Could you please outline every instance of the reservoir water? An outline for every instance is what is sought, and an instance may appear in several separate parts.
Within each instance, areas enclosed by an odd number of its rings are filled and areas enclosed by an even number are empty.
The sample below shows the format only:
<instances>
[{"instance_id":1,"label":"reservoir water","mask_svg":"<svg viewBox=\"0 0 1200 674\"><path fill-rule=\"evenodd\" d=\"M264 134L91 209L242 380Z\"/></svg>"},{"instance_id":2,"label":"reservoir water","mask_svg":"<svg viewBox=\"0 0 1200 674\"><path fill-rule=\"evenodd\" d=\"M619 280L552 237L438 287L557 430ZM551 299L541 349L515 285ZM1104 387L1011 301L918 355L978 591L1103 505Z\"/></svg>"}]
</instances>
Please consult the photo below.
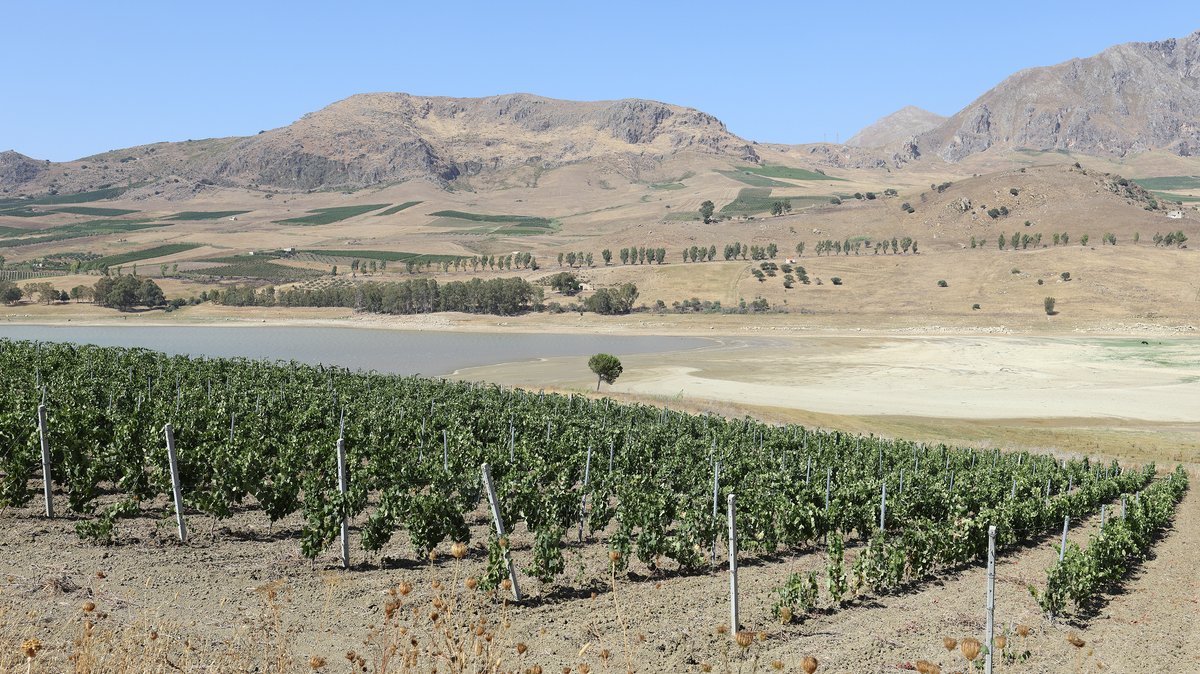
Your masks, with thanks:
<instances>
[{"instance_id":1,"label":"reservoir water","mask_svg":"<svg viewBox=\"0 0 1200 674\"><path fill-rule=\"evenodd\" d=\"M409 331L327 327L70 326L0 325L0 338L146 348L173 354L216 357L241 357L343 366L348 368L392 373L443 376L463 368L568 356L586 357L598 352L622 355L684 351L713 345L708 339L659 336L610 336L578 334L516 333L507 334Z\"/></svg>"}]
</instances>

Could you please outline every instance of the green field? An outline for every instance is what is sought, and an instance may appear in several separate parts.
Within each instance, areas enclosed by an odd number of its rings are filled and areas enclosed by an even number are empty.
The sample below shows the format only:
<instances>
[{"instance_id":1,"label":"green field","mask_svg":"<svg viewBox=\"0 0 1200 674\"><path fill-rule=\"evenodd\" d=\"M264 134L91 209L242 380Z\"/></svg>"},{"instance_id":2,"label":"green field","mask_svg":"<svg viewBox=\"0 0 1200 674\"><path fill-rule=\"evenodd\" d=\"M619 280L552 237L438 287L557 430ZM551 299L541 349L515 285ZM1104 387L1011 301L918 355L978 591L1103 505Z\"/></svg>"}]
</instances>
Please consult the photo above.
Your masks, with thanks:
<instances>
[{"instance_id":1,"label":"green field","mask_svg":"<svg viewBox=\"0 0 1200 674\"><path fill-rule=\"evenodd\" d=\"M463 256L413 253L409 252L372 250L332 250L313 249L298 251L316 256L349 260L355 259L380 260L391 262L433 262L452 261Z\"/></svg>"},{"instance_id":2,"label":"green field","mask_svg":"<svg viewBox=\"0 0 1200 674\"><path fill-rule=\"evenodd\" d=\"M428 214L442 218L431 223L432 226L443 226L457 228L447 233L480 235L527 236L553 233L559 227L554 219L534 216L477 214L452 210L444 210ZM476 223L488 223L488 226L472 226Z\"/></svg>"},{"instance_id":3,"label":"green field","mask_svg":"<svg viewBox=\"0 0 1200 674\"><path fill-rule=\"evenodd\" d=\"M1200 189L1200 176L1164 176L1162 177L1140 178L1130 179L1149 191L1157 191L1185 190Z\"/></svg>"},{"instance_id":4,"label":"green field","mask_svg":"<svg viewBox=\"0 0 1200 674\"><path fill-rule=\"evenodd\" d=\"M0 247L18 247L98 235L129 232L150 228L169 226L165 223L150 223L144 220L96 220L38 230L35 236L16 239L7 239L0 243Z\"/></svg>"},{"instance_id":5,"label":"green field","mask_svg":"<svg viewBox=\"0 0 1200 674\"><path fill-rule=\"evenodd\" d=\"M277 282L301 280L321 276L325 272L287 266L271 262L269 258L250 257L218 258L210 261L221 261L230 263L220 266L190 271L188 275L251 278Z\"/></svg>"},{"instance_id":6,"label":"green field","mask_svg":"<svg viewBox=\"0 0 1200 674\"><path fill-rule=\"evenodd\" d=\"M1200 202L1200 196L1178 194L1167 192L1155 191L1151 193L1157 198L1164 201L1188 203Z\"/></svg>"},{"instance_id":7,"label":"green field","mask_svg":"<svg viewBox=\"0 0 1200 674\"><path fill-rule=\"evenodd\" d=\"M762 166L746 168L741 171L769 178L777 178L806 181L835 180L843 180L843 179L808 170L775 165L762 165Z\"/></svg>"},{"instance_id":8,"label":"green field","mask_svg":"<svg viewBox=\"0 0 1200 674\"><path fill-rule=\"evenodd\" d=\"M408 201L394 206L376 214L376 216L383 216L392 215L422 203L424 201Z\"/></svg>"},{"instance_id":9,"label":"green field","mask_svg":"<svg viewBox=\"0 0 1200 674\"><path fill-rule=\"evenodd\" d=\"M48 205L84 203L115 198L135 186L128 187L111 187L92 191L69 194L46 195L32 199L18 199L0 200L0 208L23 205Z\"/></svg>"},{"instance_id":10,"label":"green field","mask_svg":"<svg viewBox=\"0 0 1200 674\"><path fill-rule=\"evenodd\" d=\"M27 206L10 207L0 208L0 216L19 217L39 217L49 215L50 211L36 211Z\"/></svg>"},{"instance_id":11,"label":"green field","mask_svg":"<svg viewBox=\"0 0 1200 674\"><path fill-rule=\"evenodd\" d=\"M227 218L250 212L243 210L241 211L191 211L181 212L165 218L166 220L185 221L214 220Z\"/></svg>"},{"instance_id":12,"label":"green field","mask_svg":"<svg viewBox=\"0 0 1200 674\"><path fill-rule=\"evenodd\" d=\"M309 211L309 215L277 221L278 224L309 226L332 224L372 211L387 207L389 204L368 204L361 205L321 208Z\"/></svg>"},{"instance_id":13,"label":"green field","mask_svg":"<svg viewBox=\"0 0 1200 674\"><path fill-rule=\"evenodd\" d=\"M653 183L649 185L650 188L656 190L676 190L683 189L687 186L680 182L667 182L665 183Z\"/></svg>"},{"instance_id":14,"label":"green field","mask_svg":"<svg viewBox=\"0 0 1200 674\"><path fill-rule=\"evenodd\" d=\"M771 188L743 188L736 199L722 207L719 212L722 214L734 216L741 215L754 215L769 212L773 203L777 201L790 200L794 210L807 206L824 203L828 203L829 196L781 195L771 195Z\"/></svg>"},{"instance_id":15,"label":"green field","mask_svg":"<svg viewBox=\"0 0 1200 674\"><path fill-rule=\"evenodd\" d=\"M106 267L114 267L148 259L152 259L182 252L196 248L203 244L182 243L178 244L166 244L150 248L98 258L87 263L86 269L98 269Z\"/></svg>"},{"instance_id":16,"label":"green field","mask_svg":"<svg viewBox=\"0 0 1200 674\"><path fill-rule=\"evenodd\" d=\"M795 187L792 184L779 181L752 173L747 170L721 170L716 172L729 178L751 186L760 188L781 187Z\"/></svg>"},{"instance_id":17,"label":"green field","mask_svg":"<svg viewBox=\"0 0 1200 674\"><path fill-rule=\"evenodd\" d=\"M66 213L98 217L114 217L136 213L139 211L131 209L106 208L79 206L54 209L58 213Z\"/></svg>"},{"instance_id":18,"label":"green field","mask_svg":"<svg viewBox=\"0 0 1200 674\"><path fill-rule=\"evenodd\" d=\"M554 225L552 220L544 217L517 215L496 215L471 213L452 210L444 210L428 214L432 216L450 218L474 222L510 224L532 227L550 228Z\"/></svg>"}]
</instances>

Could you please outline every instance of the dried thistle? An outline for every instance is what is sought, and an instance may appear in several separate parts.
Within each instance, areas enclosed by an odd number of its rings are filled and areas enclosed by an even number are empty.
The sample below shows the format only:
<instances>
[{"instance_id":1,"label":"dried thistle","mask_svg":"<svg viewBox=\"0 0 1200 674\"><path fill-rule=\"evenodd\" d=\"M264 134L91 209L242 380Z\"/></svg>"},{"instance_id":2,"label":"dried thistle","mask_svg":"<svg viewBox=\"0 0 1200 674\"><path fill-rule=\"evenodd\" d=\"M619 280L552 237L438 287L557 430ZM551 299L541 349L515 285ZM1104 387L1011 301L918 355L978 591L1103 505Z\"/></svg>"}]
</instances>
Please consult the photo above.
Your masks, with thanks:
<instances>
[{"instance_id":1,"label":"dried thistle","mask_svg":"<svg viewBox=\"0 0 1200 674\"><path fill-rule=\"evenodd\" d=\"M82 606L82 611L85 613L89 613L93 612L96 608L96 604L91 601L85 601Z\"/></svg>"},{"instance_id":2,"label":"dried thistle","mask_svg":"<svg viewBox=\"0 0 1200 674\"><path fill-rule=\"evenodd\" d=\"M478 580L474 577L468 577L464 582L466 587L471 590L475 590L478 586Z\"/></svg>"},{"instance_id":3,"label":"dried thistle","mask_svg":"<svg viewBox=\"0 0 1200 674\"><path fill-rule=\"evenodd\" d=\"M967 660L973 662L978 656L980 652L981 646L980 642L976 639L968 637L962 640L960 646L962 653Z\"/></svg>"},{"instance_id":4,"label":"dried thistle","mask_svg":"<svg viewBox=\"0 0 1200 674\"><path fill-rule=\"evenodd\" d=\"M22 643L21 648L27 660L32 660L37 657L38 652L42 649L42 644L38 638L29 638Z\"/></svg>"},{"instance_id":5,"label":"dried thistle","mask_svg":"<svg viewBox=\"0 0 1200 674\"><path fill-rule=\"evenodd\" d=\"M957 647L957 641L953 638L948 637L944 637L943 642L944 648L949 652L954 651Z\"/></svg>"},{"instance_id":6,"label":"dried thistle","mask_svg":"<svg viewBox=\"0 0 1200 674\"><path fill-rule=\"evenodd\" d=\"M310 657L309 662L310 670L317 671L325 667L327 663L324 657L314 655Z\"/></svg>"},{"instance_id":7,"label":"dried thistle","mask_svg":"<svg viewBox=\"0 0 1200 674\"><path fill-rule=\"evenodd\" d=\"M771 666L774 670L781 671L784 667L784 663L780 660L776 659L771 662Z\"/></svg>"},{"instance_id":8,"label":"dried thistle","mask_svg":"<svg viewBox=\"0 0 1200 674\"><path fill-rule=\"evenodd\" d=\"M523 655L527 650L526 644L522 643L518 643L516 646L516 650L518 655Z\"/></svg>"},{"instance_id":9,"label":"dried thistle","mask_svg":"<svg viewBox=\"0 0 1200 674\"><path fill-rule=\"evenodd\" d=\"M746 631L741 631L736 634L735 639L738 646L744 649L748 648L754 642L754 634Z\"/></svg>"},{"instance_id":10,"label":"dried thistle","mask_svg":"<svg viewBox=\"0 0 1200 674\"><path fill-rule=\"evenodd\" d=\"M610 550L608 554L610 561L615 564L620 561L621 557L621 552L617 550Z\"/></svg>"},{"instance_id":11,"label":"dried thistle","mask_svg":"<svg viewBox=\"0 0 1200 674\"><path fill-rule=\"evenodd\" d=\"M397 587L398 592L402 595L407 595L411 592L413 588L412 584L406 581L402 581Z\"/></svg>"},{"instance_id":12,"label":"dried thistle","mask_svg":"<svg viewBox=\"0 0 1200 674\"><path fill-rule=\"evenodd\" d=\"M1024 624L1021 624L1016 627L1016 633L1023 638L1028 636L1030 633L1030 627Z\"/></svg>"},{"instance_id":13,"label":"dried thistle","mask_svg":"<svg viewBox=\"0 0 1200 674\"><path fill-rule=\"evenodd\" d=\"M1082 639L1076 634L1072 632L1065 638L1069 643L1077 648L1081 648L1087 643Z\"/></svg>"},{"instance_id":14,"label":"dried thistle","mask_svg":"<svg viewBox=\"0 0 1200 674\"><path fill-rule=\"evenodd\" d=\"M465 543L457 542L451 545L451 555L456 559L460 560L464 558L467 552L467 547Z\"/></svg>"},{"instance_id":15,"label":"dried thistle","mask_svg":"<svg viewBox=\"0 0 1200 674\"><path fill-rule=\"evenodd\" d=\"M807 674L813 674L818 669L819 663L817 659L811 656L805 656L801 661L801 667L805 672Z\"/></svg>"},{"instance_id":16,"label":"dried thistle","mask_svg":"<svg viewBox=\"0 0 1200 674\"><path fill-rule=\"evenodd\" d=\"M1007 643L1007 637L1004 635L999 635L994 640L996 648L999 650L1005 650Z\"/></svg>"}]
</instances>

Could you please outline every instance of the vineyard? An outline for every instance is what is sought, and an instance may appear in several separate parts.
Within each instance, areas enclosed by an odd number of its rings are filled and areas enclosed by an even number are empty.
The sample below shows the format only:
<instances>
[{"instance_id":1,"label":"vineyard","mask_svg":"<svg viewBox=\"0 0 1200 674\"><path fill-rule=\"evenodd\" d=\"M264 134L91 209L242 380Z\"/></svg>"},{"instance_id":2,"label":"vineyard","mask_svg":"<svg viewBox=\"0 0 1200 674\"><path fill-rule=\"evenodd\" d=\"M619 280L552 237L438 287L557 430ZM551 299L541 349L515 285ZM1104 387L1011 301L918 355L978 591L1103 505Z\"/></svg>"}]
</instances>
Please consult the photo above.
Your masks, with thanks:
<instances>
[{"instance_id":1,"label":"vineyard","mask_svg":"<svg viewBox=\"0 0 1200 674\"><path fill-rule=\"evenodd\" d=\"M1050 568L1038 598L1047 615L1064 614L1067 598L1079 609L1121 580L1171 518L1188 482L1182 469L1159 480L1152 465L1136 469L1086 459L1063 461L1047 455L929 445L695 414L579 396L528 392L487 385L239 359L196 359L148 351L0 340L0 367L9 391L0 402L0 509L28 506L41 496L42 450L36 412L43 405L56 508L75 520L78 537L99 544L121 543L121 521L152 511L173 517L171 462L163 427L171 425L183 508L198 537L247 508L272 522L301 518L294 545L313 562L329 557L346 528L357 570L379 568L401 539L406 558L424 564L442 545L487 535L473 543L487 561L478 583L484 590L507 586L510 557L519 570L511 580L586 589L606 580L570 574L565 551L586 541L612 573L634 576L632 565L651 574L702 574L727 561L730 530L725 504L736 497L736 544L741 556L769 561L776 555L821 551L824 574L795 575L780 589L771 616L750 616L751 621L800 621L819 606L832 611L864 593L891 593L987 558L990 526L996 527L995 547L1001 552L1039 543L1063 524L1104 512L1107 522L1085 551L1068 545L1061 563ZM491 521L481 467L487 463L494 483L496 514L510 533L529 537L527 549L512 551L508 537L472 525Z\"/></svg>"}]
</instances>

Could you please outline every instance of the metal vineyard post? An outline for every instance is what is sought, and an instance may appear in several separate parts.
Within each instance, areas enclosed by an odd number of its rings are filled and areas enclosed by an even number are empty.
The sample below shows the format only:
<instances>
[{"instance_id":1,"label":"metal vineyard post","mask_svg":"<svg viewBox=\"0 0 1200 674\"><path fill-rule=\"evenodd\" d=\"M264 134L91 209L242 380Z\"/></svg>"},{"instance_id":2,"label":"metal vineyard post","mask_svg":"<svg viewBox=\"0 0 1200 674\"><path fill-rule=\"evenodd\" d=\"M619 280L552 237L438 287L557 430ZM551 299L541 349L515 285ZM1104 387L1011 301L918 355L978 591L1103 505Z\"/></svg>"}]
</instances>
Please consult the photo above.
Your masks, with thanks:
<instances>
[{"instance_id":1,"label":"metal vineyard post","mask_svg":"<svg viewBox=\"0 0 1200 674\"><path fill-rule=\"evenodd\" d=\"M183 510L183 503L177 456L172 425L169 423L164 426L164 431L168 453L169 470L172 483L173 498L176 514L178 534L181 543L186 543L187 535Z\"/></svg>"},{"instance_id":2,"label":"metal vineyard post","mask_svg":"<svg viewBox=\"0 0 1200 674\"><path fill-rule=\"evenodd\" d=\"M54 518L52 494L51 458L49 446L47 417L45 405L38 405L37 417L42 463L45 508L46 518Z\"/></svg>"},{"instance_id":3,"label":"metal vineyard post","mask_svg":"<svg viewBox=\"0 0 1200 674\"><path fill-rule=\"evenodd\" d=\"M485 463L481 466L482 477L489 502L497 535L501 538L505 537L505 529L498 502L490 470L489 464ZM515 569L511 559L508 547L504 547L502 553L504 558L512 588L514 600L521 601L521 595Z\"/></svg>"},{"instance_id":4,"label":"metal vineyard post","mask_svg":"<svg viewBox=\"0 0 1200 674\"><path fill-rule=\"evenodd\" d=\"M735 495L731 493L727 496L728 519L728 528L730 595L731 627L731 633L736 635L739 626L738 619L739 612L738 607L737 548L737 539L735 518L736 514Z\"/></svg>"}]
</instances>

